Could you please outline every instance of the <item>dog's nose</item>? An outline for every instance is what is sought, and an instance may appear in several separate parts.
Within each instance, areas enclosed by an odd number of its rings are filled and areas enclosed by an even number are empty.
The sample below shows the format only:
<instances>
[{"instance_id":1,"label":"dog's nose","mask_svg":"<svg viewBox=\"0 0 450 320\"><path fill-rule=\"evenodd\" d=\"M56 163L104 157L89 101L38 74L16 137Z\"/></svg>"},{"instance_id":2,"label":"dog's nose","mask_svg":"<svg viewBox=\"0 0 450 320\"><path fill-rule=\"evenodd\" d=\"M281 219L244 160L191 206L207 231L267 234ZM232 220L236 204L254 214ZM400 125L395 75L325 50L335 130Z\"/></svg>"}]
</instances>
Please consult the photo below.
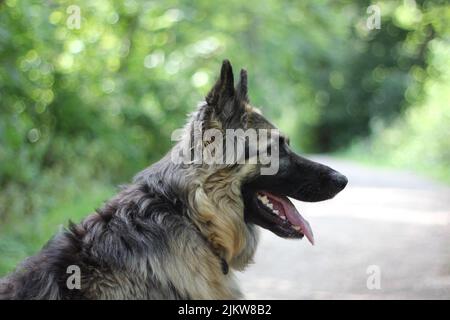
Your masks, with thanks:
<instances>
[{"instance_id":1,"label":"dog's nose","mask_svg":"<svg viewBox=\"0 0 450 320\"><path fill-rule=\"evenodd\" d=\"M338 192L344 189L348 182L348 181L347 177L342 174L338 172L333 172L331 175L331 180L338 190L336 191Z\"/></svg>"}]
</instances>

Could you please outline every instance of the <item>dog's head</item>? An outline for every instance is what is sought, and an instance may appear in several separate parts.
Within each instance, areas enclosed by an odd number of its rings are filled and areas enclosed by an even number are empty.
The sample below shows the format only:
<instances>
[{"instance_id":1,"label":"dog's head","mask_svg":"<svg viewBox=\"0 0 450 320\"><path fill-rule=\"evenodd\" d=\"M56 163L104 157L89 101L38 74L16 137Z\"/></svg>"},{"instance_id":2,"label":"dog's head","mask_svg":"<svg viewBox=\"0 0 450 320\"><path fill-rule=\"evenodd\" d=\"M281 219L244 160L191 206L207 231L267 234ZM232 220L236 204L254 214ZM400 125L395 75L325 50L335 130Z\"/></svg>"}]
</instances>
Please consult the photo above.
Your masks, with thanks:
<instances>
[{"instance_id":1,"label":"dog's head","mask_svg":"<svg viewBox=\"0 0 450 320\"><path fill-rule=\"evenodd\" d=\"M238 179L241 194L243 201L245 222L258 225L282 237L289 238L301 238L305 235L313 244L313 234L308 222L302 217L288 198L311 202L330 199L343 190L347 183L347 177L329 167L304 158L294 152L289 145L289 139L278 131L258 110L250 105L247 90L247 74L246 70L241 70L239 82L235 88L232 68L230 62L225 60L222 66L220 76L216 83L206 97L206 105L199 110L199 117L207 123L206 128L216 127L223 133L232 129L252 130L257 132L256 149L255 143L249 140L252 135L245 135L245 150L241 157L245 159L245 163L236 161L215 169L221 172L228 172L228 183L232 186L233 179ZM262 163L257 156L270 155L271 163ZM271 167L276 169L265 173L262 171ZM268 136L264 139L260 137L260 131ZM231 151L227 145L225 154ZM258 161L249 161L256 157ZM277 166L272 166L275 160Z\"/></svg>"}]
</instances>

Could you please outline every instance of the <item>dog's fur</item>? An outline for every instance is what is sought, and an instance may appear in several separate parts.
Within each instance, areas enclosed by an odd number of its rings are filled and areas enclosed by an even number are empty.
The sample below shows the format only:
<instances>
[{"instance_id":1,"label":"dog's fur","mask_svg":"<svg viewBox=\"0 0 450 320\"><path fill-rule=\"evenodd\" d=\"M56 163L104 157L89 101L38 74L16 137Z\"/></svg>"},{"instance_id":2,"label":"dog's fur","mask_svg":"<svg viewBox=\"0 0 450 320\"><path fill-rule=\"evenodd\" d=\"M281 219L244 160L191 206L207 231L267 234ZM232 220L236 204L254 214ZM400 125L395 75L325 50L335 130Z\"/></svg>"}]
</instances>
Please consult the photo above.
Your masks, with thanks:
<instances>
[{"instance_id":1,"label":"dog's fur","mask_svg":"<svg viewBox=\"0 0 450 320\"><path fill-rule=\"evenodd\" d=\"M243 270L252 260L258 241L257 224L285 237L297 237L278 230L258 215L252 204L255 190L276 188L277 193L308 201L317 201L330 198L343 188L342 176L329 168L297 156L288 147L284 138L280 136L283 140L280 167L280 173L272 177L259 176L259 164L196 165L175 164L168 155L136 176L134 181L101 208L78 224L73 224L50 240L40 253L24 261L15 272L0 280L0 299L233 299L242 298L233 274L233 270ZM185 127L185 137L175 145L175 149L184 147L186 143L192 143L193 121L202 121L204 128L274 128L256 109L250 106L247 95L247 73L242 69L239 84L234 88L231 66L228 61L224 61L218 81ZM67 271L70 265L77 265L81 271L81 289L69 289L66 283L70 275ZM341 178L340 185L336 187L336 177Z\"/></svg>"}]
</instances>

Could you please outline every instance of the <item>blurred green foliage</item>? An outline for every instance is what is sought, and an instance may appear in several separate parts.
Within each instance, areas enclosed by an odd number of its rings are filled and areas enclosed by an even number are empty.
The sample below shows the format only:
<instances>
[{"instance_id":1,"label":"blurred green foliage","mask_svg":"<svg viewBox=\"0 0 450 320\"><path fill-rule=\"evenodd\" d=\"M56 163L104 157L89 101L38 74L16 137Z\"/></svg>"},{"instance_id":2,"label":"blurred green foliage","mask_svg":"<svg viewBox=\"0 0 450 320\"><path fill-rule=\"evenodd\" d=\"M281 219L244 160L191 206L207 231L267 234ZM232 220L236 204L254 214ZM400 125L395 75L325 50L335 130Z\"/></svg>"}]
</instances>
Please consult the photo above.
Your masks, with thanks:
<instances>
[{"instance_id":1,"label":"blurred green foliage","mask_svg":"<svg viewBox=\"0 0 450 320\"><path fill-rule=\"evenodd\" d=\"M294 146L304 152L346 152L356 158L367 157L400 166L419 169L450 181L449 99L450 67L450 7L447 1L378 1L381 11L381 29L367 29L369 1L278 1L274 0L180 1L41 1L0 1L0 189L0 252L5 253L0 265L0 273L6 271L20 258L32 252L61 223L71 216L77 220L114 192L113 185L129 181L134 173L157 159L171 147L170 135L173 130L182 126L186 116L203 97L217 76L222 58L229 58L236 68L245 67L249 70L251 100L291 136ZM73 5L80 9L81 21L79 29L72 27ZM33 243L24 250L12 249L25 243Z\"/></svg>"},{"instance_id":2,"label":"blurred green foliage","mask_svg":"<svg viewBox=\"0 0 450 320\"><path fill-rule=\"evenodd\" d=\"M373 164L377 162L391 167L412 169L446 182L450 182L450 63L450 44L440 39L433 39L430 44L430 53L427 59L427 76L421 84L422 98L407 106L407 110L389 126L377 125L372 128L372 136L355 142L346 152L349 157ZM408 93L408 88L406 95L415 93Z\"/></svg>"}]
</instances>

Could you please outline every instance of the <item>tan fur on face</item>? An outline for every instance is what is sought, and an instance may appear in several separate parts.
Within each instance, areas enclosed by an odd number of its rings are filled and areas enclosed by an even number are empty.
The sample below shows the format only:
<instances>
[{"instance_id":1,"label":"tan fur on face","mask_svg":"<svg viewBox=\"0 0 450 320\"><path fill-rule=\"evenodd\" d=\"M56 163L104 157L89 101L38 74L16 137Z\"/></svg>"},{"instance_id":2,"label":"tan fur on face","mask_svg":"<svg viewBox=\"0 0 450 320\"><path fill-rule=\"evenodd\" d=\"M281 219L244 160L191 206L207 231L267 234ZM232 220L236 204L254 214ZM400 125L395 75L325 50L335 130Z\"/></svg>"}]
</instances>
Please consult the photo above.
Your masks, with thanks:
<instances>
[{"instance_id":1,"label":"tan fur on face","mask_svg":"<svg viewBox=\"0 0 450 320\"><path fill-rule=\"evenodd\" d=\"M246 112L248 113L252 113L252 112L262 115L262 114L261 110L255 107L250 105L251 104L246 104L245 107Z\"/></svg>"}]
</instances>

